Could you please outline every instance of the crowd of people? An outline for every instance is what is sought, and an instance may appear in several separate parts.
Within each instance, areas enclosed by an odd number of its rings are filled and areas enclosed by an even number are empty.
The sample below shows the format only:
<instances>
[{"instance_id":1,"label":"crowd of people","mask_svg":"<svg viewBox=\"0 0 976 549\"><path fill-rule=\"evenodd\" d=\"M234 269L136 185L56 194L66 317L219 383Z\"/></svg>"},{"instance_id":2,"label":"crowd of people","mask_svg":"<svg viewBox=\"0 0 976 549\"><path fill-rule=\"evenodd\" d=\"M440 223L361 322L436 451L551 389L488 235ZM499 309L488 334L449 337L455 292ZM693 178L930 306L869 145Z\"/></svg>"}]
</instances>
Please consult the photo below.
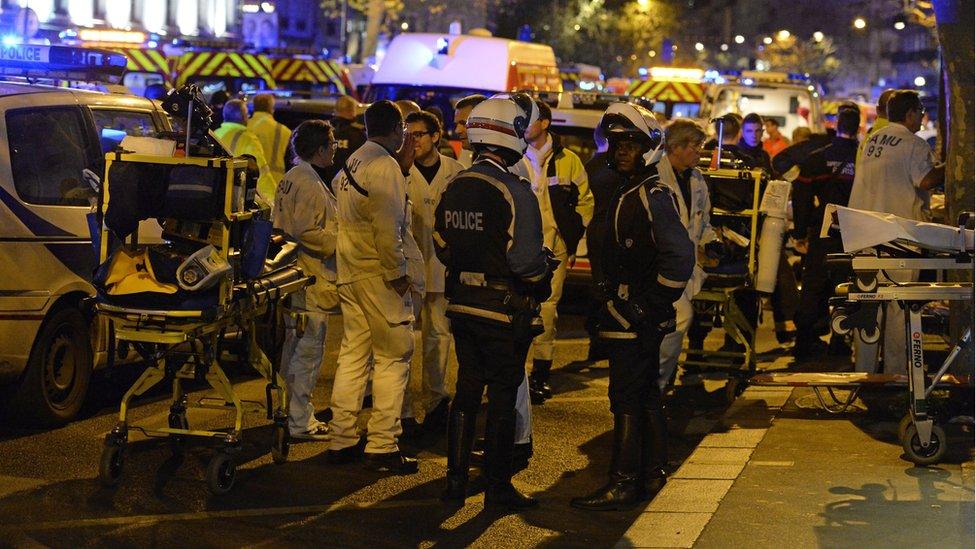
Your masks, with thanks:
<instances>
[{"instance_id":1,"label":"crowd of people","mask_svg":"<svg viewBox=\"0 0 976 549\"><path fill-rule=\"evenodd\" d=\"M417 461L400 451L399 440L422 432L447 435L448 467L442 500L458 505L469 492L469 467L480 459L486 503L520 510L538 502L516 491L510 480L532 457L531 407L550 399L557 310L567 272L581 239L587 239L596 299L586 325L592 337L588 360L610 360L609 405L615 420L609 483L571 503L586 510L623 509L654 496L666 483L667 445L663 396L674 379L685 336L696 339L692 299L705 282L712 251L724 238L711 224L712 197L699 165L711 147L713 168L728 162L793 179L794 247L802 257L801 292L785 259L773 304L778 340L795 339L794 353L798 362L851 350L837 337L826 343L829 298L835 285L850 275L827 266L826 255L840 249L837 237L819 237L825 204L832 203L927 220L928 192L943 179L927 143L915 135L925 111L915 91L886 91L879 100L879 117L863 142L857 142L862 114L855 103L840 106L834 136L783 136L773 117L727 115L716 122L716 139L706 143L706 130L691 120L678 119L663 128L652 112L627 102L610 105L595 132L598 153L585 164L551 132L551 107L525 94L471 95L456 102L454 135L462 141L460 155L447 146L442 113L407 102L378 101L359 118L355 99L340 98L332 121L308 120L292 131L274 120L274 97L258 94L251 118L242 100L226 100L216 135L230 152L254 157L260 173L258 195L273 208L274 227L298 244L298 264L316 283L289 300L281 368L289 391L288 426L292 438L325 442L330 463L364 462L373 471L396 474L417 472ZM328 415L316 414L311 399L322 363L329 315L341 315L343 334ZM885 370L905 369L899 310L888 310L884 346ZM415 404L408 389L415 328L421 332L423 393ZM474 452L476 419L487 392L487 420L482 453ZM364 442L355 426L366 399L372 407ZM453 396L446 383L452 348L459 365ZM877 366L876 349L862 348L857 362ZM422 424L415 419L414 405L425 413ZM682 384L699 383L689 370ZM895 273L907 281L917 273Z\"/></svg>"}]
</instances>

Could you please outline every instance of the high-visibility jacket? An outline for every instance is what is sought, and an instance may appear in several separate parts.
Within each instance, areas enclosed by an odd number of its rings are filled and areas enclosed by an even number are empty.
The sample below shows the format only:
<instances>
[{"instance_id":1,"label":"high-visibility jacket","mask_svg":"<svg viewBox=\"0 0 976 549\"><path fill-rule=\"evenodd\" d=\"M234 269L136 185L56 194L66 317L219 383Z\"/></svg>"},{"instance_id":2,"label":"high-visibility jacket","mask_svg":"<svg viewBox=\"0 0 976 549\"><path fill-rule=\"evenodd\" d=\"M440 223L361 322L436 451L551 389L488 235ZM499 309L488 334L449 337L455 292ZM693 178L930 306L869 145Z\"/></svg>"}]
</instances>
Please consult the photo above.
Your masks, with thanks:
<instances>
[{"instance_id":1,"label":"high-visibility jacket","mask_svg":"<svg viewBox=\"0 0 976 549\"><path fill-rule=\"evenodd\" d=\"M224 122L213 132L221 144L235 157L246 155L253 156L260 171L257 190L260 199L269 206L273 206L276 185L261 144L256 135L245 126L241 124L232 122Z\"/></svg>"},{"instance_id":2,"label":"high-visibility jacket","mask_svg":"<svg viewBox=\"0 0 976 549\"><path fill-rule=\"evenodd\" d=\"M286 156L289 142L291 137L291 130L275 120L272 114L264 112L255 112L248 122L247 128L255 134L263 147L264 153L270 167L275 184L279 183L287 170Z\"/></svg>"}]
</instances>

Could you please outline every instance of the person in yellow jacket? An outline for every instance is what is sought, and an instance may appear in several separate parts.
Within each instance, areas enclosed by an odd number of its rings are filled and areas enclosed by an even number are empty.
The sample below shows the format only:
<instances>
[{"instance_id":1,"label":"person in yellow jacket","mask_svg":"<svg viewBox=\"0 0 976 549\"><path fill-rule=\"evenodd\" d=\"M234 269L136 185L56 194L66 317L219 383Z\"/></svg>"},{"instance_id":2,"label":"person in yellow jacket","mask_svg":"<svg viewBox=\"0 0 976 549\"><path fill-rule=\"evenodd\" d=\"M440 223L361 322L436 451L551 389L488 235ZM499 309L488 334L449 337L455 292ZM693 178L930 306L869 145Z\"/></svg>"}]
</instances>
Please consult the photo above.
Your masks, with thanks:
<instances>
[{"instance_id":1,"label":"person in yellow jacket","mask_svg":"<svg viewBox=\"0 0 976 549\"><path fill-rule=\"evenodd\" d=\"M568 266L575 261L576 249L594 212L594 199L589 187L587 174L581 160L573 151L562 147L558 139L549 130L552 119L551 108L538 100L539 118L526 129L525 138L528 144L523 162L532 188L538 199L542 216L544 245L553 251L560 263L553 275L551 296L542 305L541 314L545 331L533 340L533 366L529 381L530 398L537 405L552 396L548 381L552 363L556 331L557 305L560 300Z\"/></svg>"},{"instance_id":2,"label":"person in yellow jacket","mask_svg":"<svg viewBox=\"0 0 976 549\"><path fill-rule=\"evenodd\" d=\"M275 97L267 92L255 96L253 102L253 114L247 122L247 128L255 134L260 142L269 165L273 179L276 184L281 181L287 169L286 159L288 146L292 130L274 119Z\"/></svg>"},{"instance_id":3,"label":"person in yellow jacket","mask_svg":"<svg viewBox=\"0 0 976 549\"><path fill-rule=\"evenodd\" d=\"M246 105L242 100L234 99L225 103L223 110L223 122L214 132L215 136L229 153L236 157L245 155L253 157L260 172L257 187L258 196L260 201L269 206L273 205L276 185L261 144L256 134L247 128L248 119Z\"/></svg>"}]
</instances>

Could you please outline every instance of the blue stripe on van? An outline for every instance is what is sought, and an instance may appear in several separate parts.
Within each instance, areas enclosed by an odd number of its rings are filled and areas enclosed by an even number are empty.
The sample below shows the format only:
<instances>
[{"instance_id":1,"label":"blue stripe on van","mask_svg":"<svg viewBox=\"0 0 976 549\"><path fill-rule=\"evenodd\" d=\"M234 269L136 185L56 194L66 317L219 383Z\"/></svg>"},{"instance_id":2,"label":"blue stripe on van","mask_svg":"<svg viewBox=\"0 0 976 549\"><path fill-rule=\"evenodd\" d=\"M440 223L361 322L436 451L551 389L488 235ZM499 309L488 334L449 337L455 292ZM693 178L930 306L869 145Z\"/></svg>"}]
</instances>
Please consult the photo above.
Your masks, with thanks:
<instances>
[{"instance_id":1,"label":"blue stripe on van","mask_svg":"<svg viewBox=\"0 0 976 549\"><path fill-rule=\"evenodd\" d=\"M11 195L2 187L0 187L0 199L15 216L36 236L63 237L75 236L74 234L66 231L48 222L25 207L21 202Z\"/></svg>"}]
</instances>

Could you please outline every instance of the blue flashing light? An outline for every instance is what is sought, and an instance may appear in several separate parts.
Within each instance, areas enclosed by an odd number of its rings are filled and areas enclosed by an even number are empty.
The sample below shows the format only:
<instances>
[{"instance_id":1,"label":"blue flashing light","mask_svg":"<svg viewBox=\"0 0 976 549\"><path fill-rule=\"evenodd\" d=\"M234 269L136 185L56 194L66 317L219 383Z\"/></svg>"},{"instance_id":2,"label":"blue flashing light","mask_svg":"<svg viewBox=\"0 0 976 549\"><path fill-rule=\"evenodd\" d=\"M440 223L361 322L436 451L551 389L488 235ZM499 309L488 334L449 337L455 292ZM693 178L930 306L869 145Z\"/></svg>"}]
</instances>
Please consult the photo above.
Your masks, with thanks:
<instances>
[{"instance_id":1,"label":"blue flashing light","mask_svg":"<svg viewBox=\"0 0 976 549\"><path fill-rule=\"evenodd\" d=\"M751 86L754 85L754 80L751 78L747 78L743 79L742 83L747 86Z\"/></svg>"},{"instance_id":2,"label":"blue flashing light","mask_svg":"<svg viewBox=\"0 0 976 549\"><path fill-rule=\"evenodd\" d=\"M438 55L447 55L448 53L450 43L448 37L441 37L437 39L436 46Z\"/></svg>"},{"instance_id":3,"label":"blue flashing light","mask_svg":"<svg viewBox=\"0 0 976 549\"><path fill-rule=\"evenodd\" d=\"M25 44L8 44L4 36L0 50L0 74L23 77L83 80L116 83L121 80L127 66L127 59L124 54L110 51L77 47L29 45Z\"/></svg>"},{"instance_id":4,"label":"blue flashing light","mask_svg":"<svg viewBox=\"0 0 976 549\"><path fill-rule=\"evenodd\" d=\"M151 40L147 42L147 47L151 49L153 48L157 48L158 46L158 42L155 40Z\"/></svg>"},{"instance_id":5,"label":"blue flashing light","mask_svg":"<svg viewBox=\"0 0 976 549\"><path fill-rule=\"evenodd\" d=\"M4 35L0 40L3 46L13 46L19 43L21 39L18 35Z\"/></svg>"},{"instance_id":6,"label":"blue flashing light","mask_svg":"<svg viewBox=\"0 0 976 549\"><path fill-rule=\"evenodd\" d=\"M642 77L646 77L648 74L648 69L645 67L640 67L638 70L638 74Z\"/></svg>"}]
</instances>

